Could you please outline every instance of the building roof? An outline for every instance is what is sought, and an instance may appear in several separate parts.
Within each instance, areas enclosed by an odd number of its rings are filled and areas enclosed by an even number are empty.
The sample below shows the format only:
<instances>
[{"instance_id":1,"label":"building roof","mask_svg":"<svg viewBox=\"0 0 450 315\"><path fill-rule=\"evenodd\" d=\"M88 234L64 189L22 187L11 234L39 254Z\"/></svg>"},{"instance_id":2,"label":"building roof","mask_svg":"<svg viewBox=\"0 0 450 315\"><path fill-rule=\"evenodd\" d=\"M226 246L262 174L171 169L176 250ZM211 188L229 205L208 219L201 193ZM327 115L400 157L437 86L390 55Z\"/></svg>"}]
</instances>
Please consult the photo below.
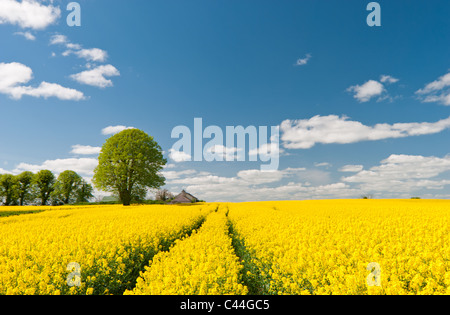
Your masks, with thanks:
<instances>
[{"instance_id":1,"label":"building roof","mask_svg":"<svg viewBox=\"0 0 450 315\"><path fill-rule=\"evenodd\" d=\"M193 203L198 202L198 199L194 196L188 193L184 190L170 202L170 204L183 203Z\"/></svg>"}]
</instances>

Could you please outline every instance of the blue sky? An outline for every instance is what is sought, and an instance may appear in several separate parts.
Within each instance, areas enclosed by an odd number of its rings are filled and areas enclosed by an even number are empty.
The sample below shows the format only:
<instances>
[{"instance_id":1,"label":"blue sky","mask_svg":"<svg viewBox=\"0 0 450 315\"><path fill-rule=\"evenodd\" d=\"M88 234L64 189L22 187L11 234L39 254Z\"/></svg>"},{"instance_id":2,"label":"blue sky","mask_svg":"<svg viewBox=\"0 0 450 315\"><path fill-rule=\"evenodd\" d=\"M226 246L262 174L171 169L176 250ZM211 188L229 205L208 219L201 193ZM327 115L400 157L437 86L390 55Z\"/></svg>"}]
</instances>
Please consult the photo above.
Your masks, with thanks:
<instances>
[{"instance_id":1,"label":"blue sky","mask_svg":"<svg viewBox=\"0 0 450 315\"><path fill-rule=\"evenodd\" d=\"M449 146L450 124L450 4L447 0L423 1L380 1L382 27L369 27L366 22L368 1L259 1L254 0L204 1L144 1L80 0L81 27L69 27L66 22L68 1L0 0L0 173L17 173L24 170L50 169L57 173L65 169L73 169L89 179L95 166L98 149L111 134L101 130L119 126L139 128L154 137L166 153L169 163L165 171L168 189L177 192L183 188L208 201L234 201L331 198L356 198L370 193L377 198L450 198L450 157ZM181 124L192 128L196 117L202 118L205 126L280 126L280 165L277 171L261 173L259 162L182 162L171 159L168 152L177 139L171 139L172 129Z\"/></svg>"}]
</instances>

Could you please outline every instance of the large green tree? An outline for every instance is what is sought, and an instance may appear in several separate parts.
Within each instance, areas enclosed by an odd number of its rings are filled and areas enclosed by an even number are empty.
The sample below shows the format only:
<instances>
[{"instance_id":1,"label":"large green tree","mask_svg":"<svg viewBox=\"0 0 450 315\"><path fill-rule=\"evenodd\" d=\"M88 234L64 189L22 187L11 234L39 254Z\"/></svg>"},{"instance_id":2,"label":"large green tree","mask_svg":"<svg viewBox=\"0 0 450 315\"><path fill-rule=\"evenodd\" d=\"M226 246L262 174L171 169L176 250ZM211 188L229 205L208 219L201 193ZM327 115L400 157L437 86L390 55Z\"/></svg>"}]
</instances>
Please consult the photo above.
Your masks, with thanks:
<instances>
[{"instance_id":1,"label":"large green tree","mask_svg":"<svg viewBox=\"0 0 450 315\"><path fill-rule=\"evenodd\" d=\"M165 184L165 179L160 173L167 161L164 159L161 148L153 138L141 130L135 129L127 129L109 138L103 146L99 158L99 163L94 173L93 183L98 189L116 193L119 197L123 205L127 206L131 204L133 197L137 196L142 197L142 192L149 188L154 189L159 188Z\"/></svg>"},{"instance_id":2,"label":"large green tree","mask_svg":"<svg viewBox=\"0 0 450 315\"><path fill-rule=\"evenodd\" d=\"M36 187L37 199L38 197L41 201L41 205L46 205L51 195L54 190L55 178L54 174L51 171L47 170L41 170L35 175L34 180Z\"/></svg>"}]
</instances>

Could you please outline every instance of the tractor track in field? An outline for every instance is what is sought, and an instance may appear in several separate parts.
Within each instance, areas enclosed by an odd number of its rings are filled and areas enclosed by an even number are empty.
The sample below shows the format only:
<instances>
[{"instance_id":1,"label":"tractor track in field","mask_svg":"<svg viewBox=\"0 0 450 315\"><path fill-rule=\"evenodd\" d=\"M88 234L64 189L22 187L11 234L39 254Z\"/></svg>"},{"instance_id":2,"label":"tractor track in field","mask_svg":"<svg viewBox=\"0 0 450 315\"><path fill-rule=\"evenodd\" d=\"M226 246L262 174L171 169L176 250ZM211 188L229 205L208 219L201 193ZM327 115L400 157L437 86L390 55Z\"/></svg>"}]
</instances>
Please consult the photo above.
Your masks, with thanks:
<instances>
[{"instance_id":1,"label":"tractor track in field","mask_svg":"<svg viewBox=\"0 0 450 315\"><path fill-rule=\"evenodd\" d=\"M208 215L205 215L200 218L198 222L188 230L185 234L173 239L167 240L160 242L161 250L153 252L146 252L142 253L146 258L143 264L138 265L137 267L130 271L131 276L132 280L128 284L123 286L116 292L110 292L111 294L116 295L123 295L125 291L133 289L136 285L137 280L140 276L141 272L145 271L146 267L150 266L150 262L152 261L154 256L162 252L166 252L170 251L170 250L177 240L184 239L190 237L194 231L200 229L205 222Z\"/></svg>"}]
</instances>

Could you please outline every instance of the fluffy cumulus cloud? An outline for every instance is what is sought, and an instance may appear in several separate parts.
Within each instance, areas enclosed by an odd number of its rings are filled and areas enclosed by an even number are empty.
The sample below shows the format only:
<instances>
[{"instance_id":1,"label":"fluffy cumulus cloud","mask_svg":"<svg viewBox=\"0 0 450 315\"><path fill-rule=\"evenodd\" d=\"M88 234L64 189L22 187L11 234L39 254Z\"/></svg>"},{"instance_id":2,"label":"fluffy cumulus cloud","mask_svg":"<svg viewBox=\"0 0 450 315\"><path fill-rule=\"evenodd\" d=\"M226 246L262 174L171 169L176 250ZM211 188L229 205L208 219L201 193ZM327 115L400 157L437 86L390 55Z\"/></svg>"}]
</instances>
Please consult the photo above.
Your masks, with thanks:
<instances>
[{"instance_id":1,"label":"fluffy cumulus cloud","mask_svg":"<svg viewBox=\"0 0 450 315\"><path fill-rule=\"evenodd\" d=\"M71 75L71 78L80 83L101 88L104 88L113 86L113 82L105 77L118 76L121 74L114 66L110 65L103 65L97 67L93 69L87 70L77 74Z\"/></svg>"},{"instance_id":2,"label":"fluffy cumulus cloud","mask_svg":"<svg viewBox=\"0 0 450 315\"><path fill-rule=\"evenodd\" d=\"M201 198L210 201L236 201L269 200L309 199L320 198L326 198L338 193L342 196L349 197L352 193L354 196L359 195L345 183L321 183L321 180L315 181L318 185L314 186L308 180L315 176L312 171L304 168L288 168L283 170L265 171L257 169L243 170L237 172L236 176L232 177L226 177L213 174L206 172L197 172L193 170L185 171L176 171L164 172L164 175L171 175L167 177L167 182L173 191L184 189L197 195Z\"/></svg>"},{"instance_id":3,"label":"fluffy cumulus cloud","mask_svg":"<svg viewBox=\"0 0 450 315\"><path fill-rule=\"evenodd\" d=\"M0 0L0 24L8 24L17 25L22 28L28 28L36 30L41 30L57 22L61 15L61 11L59 7L43 3L43 1L31 0L24 0L20 1L14 0Z\"/></svg>"},{"instance_id":4,"label":"fluffy cumulus cloud","mask_svg":"<svg viewBox=\"0 0 450 315\"><path fill-rule=\"evenodd\" d=\"M104 135L113 135L118 133L124 130L131 129L136 129L133 127L129 127L121 125L116 125L118 126L110 126L103 128L101 133Z\"/></svg>"},{"instance_id":5,"label":"fluffy cumulus cloud","mask_svg":"<svg viewBox=\"0 0 450 315\"><path fill-rule=\"evenodd\" d=\"M366 102L370 101L373 97L381 96L386 90L383 84L377 81L373 80L370 80L365 83L361 85L358 85L352 86L347 90L350 92L354 92L354 98L361 102Z\"/></svg>"},{"instance_id":6,"label":"fluffy cumulus cloud","mask_svg":"<svg viewBox=\"0 0 450 315\"><path fill-rule=\"evenodd\" d=\"M36 40L36 38L31 32L27 31L28 32L15 32L14 35L17 35L22 36L26 39L32 41Z\"/></svg>"},{"instance_id":7,"label":"fluffy cumulus cloud","mask_svg":"<svg viewBox=\"0 0 450 315\"><path fill-rule=\"evenodd\" d=\"M105 62L108 56L107 52L101 49L97 48L92 48L90 49L66 50L63 54L63 56L68 56L72 54L76 55L77 57L82 58L88 61L99 62ZM68 45L68 47L78 48L81 46L72 45Z\"/></svg>"},{"instance_id":8,"label":"fluffy cumulus cloud","mask_svg":"<svg viewBox=\"0 0 450 315\"><path fill-rule=\"evenodd\" d=\"M71 153L73 154L80 155L97 155L100 153L101 149L101 147L96 147L85 145L74 145L73 147L72 145L72 149Z\"/></svg>"},{"instance_id":9,"label":"fluffy cumulus cloud","mask_svg":"<svg viewBox=\"0 0 450 315\"><path fill-rule=\"evenodd\" d=\"M87 62L86 66L87 70L71 75L70 78L81 84L88 85L100 88L113 87L113 81L107 78L120 76L119 70L111 64L103 65L97 65L97 63L104 63L108 58L108 53L104 50L97 48L84 49L81 44L73 43L65 35L59 34L55 34L50 39L50 45L64 46L65 50L61 55L66 57L73 54L79 58L83 59Z\"/></svg>"},{"instance_id":10,"label":"fluffy cumulus cloud","mask_svg":"<svg viewBox=\"0 0 450 315\"><path fill-rule=\"evenodd\" d=\"M205 159L211 160L222 161L233 161L238 159L238 158L243 156L243 149L241 148L231 147L227 147L223 145L213 145L215 146L208 147L205 151Z\"/></svg>"},{"instance_id":11,"label":"fluffy cumulus cloud","mask_svg":"<svg viewBox=\"0 0 450 315\"><path fill-rule=\"evenodd\" d=\"M2 168L0 168L0 175L7 174L13 174L13 173Z\"/></svg>"},{"instance_id":12,"label":"fluffy cumulus cloud","mask_svg":"<svg viewBox=\"0 0 450 315\"><path fill-rule=\"evenodd\" d=\"M55 34L57 35L53 35L50 40L50 44L52 45L65 44L69 43L67 36L59 34Z\"/></svg>"},{"instance_id":13,"label":"fluffy cumulus cloud","mask_svg":"<svg viewBox=\"0 0 450 315\"><path fill-rule=\"evenodd\" d=\"M86 176L93 176L94 170L98 164L98 160L95 158L70 158L68 159L62 159L48 160L40 164L34 164L22 163L18 164L13 172L17 174L26 171L30 171L35 173L41 170L49 170L57 174L67 170L71 170L76 172L81 175Z\"/></svg>"},{"instance_id":14,"label":"fluffy cumulus cloud","mask_svg":"<svg viewBox=\"0 0 450 315\"><path fill-rule=\"evenodd\" d=\"M434 157L403 155L392 155L381 162L379 166L372 167L368 170L363 170L354 175L343 178L343 182L360 184L362 189L366 191L381 192L403 192L407 193L416 191L422 189L430 189L432 190L441 189L450 184L450 180L443 178L439 178L439 176L450 170L450 155L442 158Z\"/></svg>"},{"instance_id":15,"label":"fluffy cumulus cloud","mask_svg":"<svg viewBox=\"0 0 450 315\"><path fill-rule=\"evenodd\" d=\"M14 62L12 63L0 63L0 93L7 95L12 98L18 100L25 96L30 96L38 98L47 98L54 97L63 100L70 100L77 101L85 99L85 97L83 93L74 89L68 88L54 83L42 82L36 87L26 85L33 77L32 69L20 63Z\"/></svg>"},{"instance_id":16,"label":"fluffy cumulus cloud","mask_svg":"<svg viewBox=\"0 0 450 315\"><path fill-rule=\"evenodd\" d=\"M66 50L61 54L64 56L74 55L85 60L93 62L105 62L108 57L108 53L104 50L97 48L87 48L89 49L84 48L79 44L70 42L66 35L59 34L55 34L50 39L50 45L58 45L63 46Z\"/></svg>"},{"instance_id":17,"label":"fluffy cumulus cloud","mask_svg":"<svg viewBox=\"0 0 450 315\"><path fill-rule=\"evenodd\" d=\"M436 80L426 85L424 88L417 91L416 94L421 98L423 102L430 103L434 102L444 104L442 105L450 106L450 72L449 72Z\"/></svg>"},{"instance_id":18,"label":"fluffy cumulus cloud","mask_svg":"<svg viewBox=\"0 0 450 315\"><path fill-rule=\"evenodd\" d=\"M342 172L354 173L362 171L364 168L364 166L362 165L346 165L339 169L340 172Z\"/></svg>"},{"instance_id":19,"label":"fluffy cumulus cloud","mask_svg":"<svg viewBox=\"0 0 450 315\"><path fill-rule=\"evenodd\" d=\"M450 156L442 157L402 155L391 155L377 166L365 170L363 165L346 165L338 171L355 173L336 180L331 178L330 173L318 170L302 168L290 168L273 171L265 171L254 169L237 171L235 176L222 176L208 172L200 172L192 169L179 171L173 170L163 172L167 180L168 188L172 191L187 190L202 199L209 201L228 201L237 202L265 200L295 200L359 198L364 194L370 193L379 198L410 198L416 193L421 196L435 197L439 195L441 190L450 184L448 177L450 170Z\"/></svg>"},{"instance_id":20,"label":"fluffy cumulus cloud","mask_svg":"<svg viewBox=\"0 0 450 315\"><path fill-rule=\"evenodd\" d=\"M174 162L178 163L182 162L191 161L192 160L192 156L182 151L178 151L173 149L170 149L169 152L169 158L173 160Z\"/></svg>"},{"instance_id":21,"label":"fluffy cumulus cloud","mask_svg":"<svg viewBox=\"0 0 450 315\"><path fill-rule=\"evenodd\" d=\"M380 79L380 82L385 83L396 83L400 80L389 75L382 75Z\"/></svg>"},{"instance_id":22,"label":"fluffy cumulus cloud","mask_svg":"<svg viewBox=\"0 0 450 315\"><path fill-rule=\"evenodd\" d=\"M196 174L197 172L194 170L186 170L182 171L165 171L161 172L164 177L168 180L174 180L184 176Z\"/></svg>"},{"instance_id":23,"label":"fluffy cumulus cloud","mask_svg":"<svg viewBox=\"0 0 450 315\"><path fill-rule=\"evenodd\" d=\"M446 129L450 128L450 117L433 123L424 122L420 123L377 124L373 126L369 126L365 125L360 122L351 120L347 117L340 117L333 114L328 116L316 116L310 119L298 120L285 120L281 125L282 139L284 147L290 149L307 149L311 148L317 144L330 144L334 143L341 144L346 144L364 141L372 141L393 138L399 138L432 134L439 133Z\"/></svg>"},{"instance_id":24,"label":"fluffy cumulus cloud","mask_svg":"<svg viewBox=\"0 0 450 315\"><path fill-rule=\"evenodd\" d=\"M284 172L277 170L268 171L254 170L244 170L239 172L238 171L237 177L241 180L249 184L264 184L268 183L279 182L284 176Z\"/></svg>"},{"instance_id":25,"label":"fluffy cumulus cloud","mask_svg":"<svg viewBox=\"0 0 450 315\"><path fill-rule=\"evenodd\" d=\"M387 99L392 99L387 93L385 85L396 83L400 80L389 75L382 75L379 81L375 80L370 80L361 85L357 85L349 87L346 91L353 93L354 98L358 100L359 102L363 103L368 102L374 98L377 98L378 102Z\"/></svg>"},{"instance_id":26,"label":"fluffy cumulus cloud","mask_svg":"<svg viewBox=\"0 0 450 315\"><path fill-rule=\"evenodd\" d=\"M187 176L167 181L173 191L185 189L202 199L209 201L231 201L242 202L247 201L280 200L315 199L334 198L342 198L359 196L360 191L351 187L345 183L320 184L313 186L304 180L299 179L307 170L303 168L289 168L284 170L274 171L248 170L239 171L235 177L228 177L220 176L208 173L204 174L192 172Z\"/></svg>"}]
</instances>

